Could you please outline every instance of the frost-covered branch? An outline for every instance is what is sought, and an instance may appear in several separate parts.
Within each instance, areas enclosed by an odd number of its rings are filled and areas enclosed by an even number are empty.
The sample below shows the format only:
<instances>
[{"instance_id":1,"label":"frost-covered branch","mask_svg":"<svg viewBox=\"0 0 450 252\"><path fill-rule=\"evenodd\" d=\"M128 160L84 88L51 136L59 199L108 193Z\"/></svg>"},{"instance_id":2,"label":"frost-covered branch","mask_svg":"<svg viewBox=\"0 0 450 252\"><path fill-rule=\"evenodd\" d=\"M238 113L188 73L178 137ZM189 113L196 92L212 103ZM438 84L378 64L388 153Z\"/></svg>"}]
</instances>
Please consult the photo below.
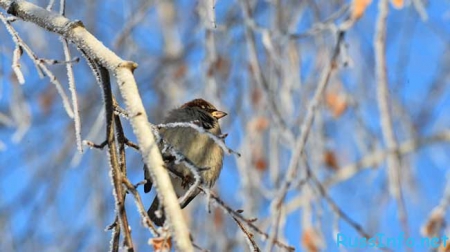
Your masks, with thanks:
<instances>
[{"instance_id":1,"label":"frost-covered branch","mask_svg":"<svg viewBox=\"0 0 450 252\"><path fill-rule=\"evenodd\" d=\"M201 134L205 134L213 140L219 146L223 149L225 153L230 154L234 154L240 158L241 154L227 147L224 141L222 140L228 135L217 136L207 131L202 127L198 125L199 124L195 121L191 122L180 122L161 124L159 124L155 127L160 128L169 128L184 127L188 127L192 128L196 130Z\"/></svg>"},{"instance_id":2,"label":"frost-covered branch","mask_svg":"<svg viewBox=\"0 0 450 252\"><path fill-rule=\"evenodd\" d=\"M24 50L35 65L41 78L43 78L44 74L48 76L49 80L54 84L58 92L62 99L65 110L69 117L73 118L73 113L72 109L70 105L69 99L64 90L61 84L56 77L40 59L29 47L21 38L15 29L11 25L10 23L2 13L0 13L0 19L4 24L12 38L17 47L19 47ZM21 73L18 74L19 81L25 82L25 80L21 80ZM16 67L16 73L18 70L17 65ZM0 4L4 3L0 0Z\"/></svg>"}]
</instances>

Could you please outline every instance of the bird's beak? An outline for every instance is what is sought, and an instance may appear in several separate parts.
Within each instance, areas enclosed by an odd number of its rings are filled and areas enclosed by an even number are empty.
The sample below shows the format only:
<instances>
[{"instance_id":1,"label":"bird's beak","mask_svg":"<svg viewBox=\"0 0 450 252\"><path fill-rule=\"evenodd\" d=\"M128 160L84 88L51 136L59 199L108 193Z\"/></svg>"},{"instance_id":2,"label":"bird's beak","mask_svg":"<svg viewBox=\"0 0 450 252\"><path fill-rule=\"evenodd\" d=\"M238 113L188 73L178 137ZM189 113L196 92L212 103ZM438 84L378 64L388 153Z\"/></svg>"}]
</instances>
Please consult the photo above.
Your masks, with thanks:
<instances>
[{"instance_id":1,"label":"bird's beak","mask_svg":"<svg viewBox=\"0 0 450 252\"><path fill-rule=\"evenodd\" d=\"M219 119L226 116L228 114L222 111L214 111L213 113L212 111L212 116L218 119Z\"/></svg>"}]
</instances>

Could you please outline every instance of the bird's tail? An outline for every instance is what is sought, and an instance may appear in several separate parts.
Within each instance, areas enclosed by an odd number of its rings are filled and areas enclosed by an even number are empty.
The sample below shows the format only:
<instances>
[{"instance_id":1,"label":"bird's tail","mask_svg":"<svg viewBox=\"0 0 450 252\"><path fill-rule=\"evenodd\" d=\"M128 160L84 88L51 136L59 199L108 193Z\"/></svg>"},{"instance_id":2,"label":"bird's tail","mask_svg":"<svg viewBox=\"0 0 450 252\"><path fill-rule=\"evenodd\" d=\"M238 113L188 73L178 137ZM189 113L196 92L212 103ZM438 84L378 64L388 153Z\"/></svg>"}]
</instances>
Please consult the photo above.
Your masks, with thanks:
<instances>
[{"instance_id":1,"label":"bird's tail","mask_svg":"<svg viewBox=\"0 0 450 252\"><path fill-rule=\"evenodd\" d=\"M159 199L156 195L155 198L152 203L150 207L147 212L151 220L158 226L163 226L163 225L165 221L165 217L164 212L162 208L160 209ZM157 217L156 211L158 211L159 209L159 213ZM159 216L161 217L158 217Z\"/></svg>"}]
</instances>

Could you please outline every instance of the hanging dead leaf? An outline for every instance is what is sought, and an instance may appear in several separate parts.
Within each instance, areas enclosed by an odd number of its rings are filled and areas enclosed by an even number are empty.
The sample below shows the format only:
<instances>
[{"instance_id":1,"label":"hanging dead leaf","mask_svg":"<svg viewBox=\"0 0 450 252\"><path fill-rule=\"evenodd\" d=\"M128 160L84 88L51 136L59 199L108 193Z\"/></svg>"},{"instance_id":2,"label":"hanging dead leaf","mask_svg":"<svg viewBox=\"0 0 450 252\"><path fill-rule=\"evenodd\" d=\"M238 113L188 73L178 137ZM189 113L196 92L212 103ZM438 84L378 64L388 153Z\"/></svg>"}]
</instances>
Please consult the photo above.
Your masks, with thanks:
<instances>
[{"instance_id":1,"label":"hanging dead leaf","mask_svg":"<svg viewBox=\"0 0 450 252\"><path fill-rule=\"evenodd\" d=\"M255 71L254 67L255 68L253 64L252 63L248 63L247 68L250 74L250 76L252 76L253 78Z\"/></svg>"},{"instance_id":2,"label":"hanging dead leaf","mask_svg":"<svg viewBox=\"0 0 450 252\"><path fill-rule=\"evenodd\" d=\"M398 9L402 9L404 5L404 1L402 0L391 0L391 2L394 7L394 8Z\"/></svg>"},{"instance_id":3,"label":"hanging dead leaf","mask_svg":"<svg viewBox=\"0 0 450 252\"><path fill-rule=\"evenodd\" d=\"M218 228L223 226L223 211L219 208L215 207L217 208L214 208L213 217L215 226L218 227Z\"/></svg>"},{"instance_id":4,"label":"hanging dead leaf","mask_svg":"<svg viewBox=\"0 0 450 252\"><path fill-rule=\"evenodd\" d=\"M438 252L450 252L450 242L444 242L446 243L441 243L441 244L438 249Z\"/></svg>"},{"instance_id":5,"label":"hanging dead leaf","mask_svg":"<svg viewBox=\"0 0 450 252\"><path fill-rule=\"evenodd\" d=\"M268 119L265 117L261 116L259 117L254 119L253 124L254 122L254 130L258 132L261 132L267 129L270 123Z\"/></svg>"},{"instance_id":6,"label":"hanging dead leaf","mask_svg":"<svg viewBox=\"0 0 450 252\"><path fill-rule=\"evenodd\" d=\"M352 7L351 12L352 10L351 17L351 18L356 20L357 19L361 18L361 17L364 13L367 7L370 5L371 1L372 0L353 0Z\"/></svg>"},{"instance_id":7,"label":"hanging dead leaf","mask_svg":"<svg viewBox=\"0 0 450 252\"><path fill-rule=\"evenodd\" d=\"M311 252L315 252L319 251L322 246L322 241L318 233L312 228L308 228L303 230L302 239L301 237L302 243L302 245L305 250L306 251Z\"/></svg>"},{"instance_id":8,"label":"hanging dead leaf","mask_svg":"<svg viewBox=\"0 0 450 252\"><path fill-rule=\"evenodd\" d=\"M179 65L178 66L175 70L174 75L174 77L175 79L179 79L183 78L186 74L187 70L187 65L183 63Z\"/></svg>"},{"instance_id":9,"label":"hanging dead leaf","mask_svg":"<svg viewBox=\"0 0 450 252\"><path fill-rule=\"evenodd\" d=\"M326 103L328 107L331 111L334 117L337 118L341 116L344 113L347 108L347 100L345 96L345 95L338 93L330 92L326 94Z\"/></svg>"},{"instance_id":10,"label":"hanging dead leaf","mask_svg":"<svg viewBox=\"0 0 450 252\"><path fill-rule=\"evenodd\" d=\"M262 96L262 93L260 89L258 88L253 88L251 92L251 97L252 105L255 107L259 106L259 104L261 100Z\"/></svg>"},{"instance_id":11,"label":"hanging dead leaf","mask_svg":"<svg viewBox=\"0 0 450 252\"><path fill-rule=\"evenodd\" d=\"M334 152L330 150L326 150L324 154L324 163L330 168L335 171L339 169L338 161L337 160L336 156Z\"/></svg>"},{"instance_id":12,"label":"hanging dead leaf","mask_svg":"<svg viewBox=\"0 0 450 252\"><path fill-rule=\"evenodd\" d=\"M56 96L56 92L51 88L47 88L46 90L39 95L39 105L45 115L49 114L50 111L52 106L53 106Z\"/></svg>"},{"instance_id":13,"label":"hanging dead leaf","mask_svg":"<svg viewBox=\"0 0 450 252\"><path fill-rule=\"evenodd\" d=\"M168 238L156 237L154 238L149 239L149 244L154 247L153 248L154 251L170 251L170 250L172 246L170 237Z\"/></svg>"},{"instance_id":14,"label":"hanging dead leaf","mask_svg":"<svg viewBox=\"0 0 450 252\"><path fill-rule=\"evenodd\" d=\"M229 74L230 70L230 61L226 58L222 56L219 55L215 61L210 65L208 70L207 72L208 76L211 76L216 73L220 74L220 75L222 79L226 79Z\"/></svg>"},{"instance_id":15,"label":"hanging dead leaf","mask_svg":"<svg viewBox=\"0 0 450 252\"><path fill-rule=\"evenodd\" d=\"M267 164L266 160L262 157L259 157L253 160L254 167L259 171L262 172L266 170L267 168Z\"/></svg>"},{"instance_id":16,"label":"hanging dead leaf","mask_svg":"<svg viewBox=\"0 0 450 252\"><path fill-rule=\"evenodd\" d=\"M438 236L441 231L444 227L445 226L444 211L440 208L435 208L431 213L426 223L422 226L421 230L421 234L426 237L433 237Z\"/></svg>"}]
</instances>

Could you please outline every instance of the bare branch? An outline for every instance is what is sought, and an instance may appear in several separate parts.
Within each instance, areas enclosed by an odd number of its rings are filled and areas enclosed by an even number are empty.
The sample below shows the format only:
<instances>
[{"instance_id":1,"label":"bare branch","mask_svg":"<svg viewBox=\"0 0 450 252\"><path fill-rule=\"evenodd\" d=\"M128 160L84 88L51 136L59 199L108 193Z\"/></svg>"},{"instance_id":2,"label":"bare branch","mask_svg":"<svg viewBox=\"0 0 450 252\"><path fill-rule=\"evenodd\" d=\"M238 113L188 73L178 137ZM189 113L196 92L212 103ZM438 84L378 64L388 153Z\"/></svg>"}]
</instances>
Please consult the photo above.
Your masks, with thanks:
<instances>
[{"instance_id":1,"label":"bare branch","mask_svg":"<svg viewBox=\"0 0 450 252\"><path fill-rule=\"evenodd\" d=\"M19 83L22 84L26 83L22 72L20 68L20 64L19 61L22 54L22 49L20 46L16 45L16 49L14 50L13 57L13 62L12 67Z\"/></svg>"},{"instance_id":2,"label":"bare branch","mask_svg":"<svg viewBox=\"0 0 450 252\"><path fill-rule=\"evenodd\" d=\"M403 231L408 234L407 214L403 197L401 177L400 175L401 169L401 162L400 157L396 151L397 149L397 143L393 129L392 117L390 112L388 80L387 75L386 59L385 55L386 51L386 35L387 25L386 25L389 7L389 0L380 0L378 8L378 17L375 36L374 37L375 59L375 67L377 79L377 98L380 115L380 120L384 141L388 150L390 151L387 157L387 171L389 183L389 191L396 200L399 207L398 216L403 227Z\"/></svg>"},{"instance_id":3,"label":"bare branch","mask_svg":"<svg viewBox=\"0 0 450 252\"><path fill-rule=\"evenodd\" d=\"M123 183L126 187L129 192L131 192L134 197L135 203L138 209L138 211L141 216L143 225L148 228L154 236L160 235L159 234L159 233L154 225L149 218L147 213L144 207L140 196L137 190L136 191L137 184L136 186L131 183L126 177L122 177L122 181Z\"/></svg>"},{"instance_id":4,"label":"bare branch","mask_svg":"<svg viewBox=\"0 0 450 252\"><path fill-rule=\"evenodd\" d=\"M72 105L74 116L73 115L74 120L76 141L77 145L78 151L82 153L83 151L81 137L81 122L79 112L79 108L76 90L75 81L71 60L71 57L67 40L65 39L61 39L63 45L63 49L65 57L66 63L66 67L68 78L69 89L71 94Z\"/></svg>"},{"instance_id":5,"label":"bare branch","mask_svg":"<svg viewBox=\"0 0 450 252\"><path fill-rule=\"evenodd\" d=\"M237 224L241 230L242 230L246 237L249 247L249 249L255 252L257 252L261 251L256 243L253 238L253 234L249 233L248 230L246 230L242 223L236 218L234 217L232 217L233 219Z\"/></svg>"}]
</instances>

